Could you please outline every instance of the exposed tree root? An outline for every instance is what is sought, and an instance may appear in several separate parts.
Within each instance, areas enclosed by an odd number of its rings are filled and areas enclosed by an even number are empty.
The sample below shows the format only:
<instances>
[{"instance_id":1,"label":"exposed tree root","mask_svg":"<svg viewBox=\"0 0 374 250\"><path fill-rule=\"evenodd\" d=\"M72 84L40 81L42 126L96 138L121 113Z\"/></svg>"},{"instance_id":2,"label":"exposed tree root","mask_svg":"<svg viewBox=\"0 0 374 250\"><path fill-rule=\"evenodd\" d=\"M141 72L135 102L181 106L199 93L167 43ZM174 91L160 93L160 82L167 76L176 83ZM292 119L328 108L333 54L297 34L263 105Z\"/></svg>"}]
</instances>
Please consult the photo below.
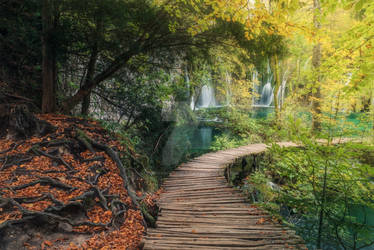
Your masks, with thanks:
<instances>
[{"instance_id":1,"label":"exposed tree root","mask_svg":"<svg viewBox=\"0 0 374 250\"><path fill-rule=\"evenodd\" d=\"M70 123L60 123L72 118L56 118L52 124L57 128L55 133L39 138L35 137L21 142L14 142L7 139L0 141L0 236L3 240L0 244L1 249L24 247L21 243L15 243L11 236L16 233L32 235L41 228L45 228L44 235L58 230L68 233L66 237L72 237L73 233L80 233L90 234L103 231L110 232L115 229L124 230L124 225L135 228L126 232L137 236L122 237L122 245L136 247L146 224L139 211L145 211L143 216L147 219L149 214L138 205L141 198L136 196L134 188L130 184L126 169L121 160L118 152L121 145L105 136L91 132L100 130L95 126L82 127L79 122L75 123L78 128L72 129ZM86 243L94 247L94 241Z\"/></svg>"},{"instance_id":2,"label":"exposed tree root","mask_svg":"<svg viewBox=\"0 0 374 250\"><path fill-rule=\"evenodd\" d=\"M134 193L130 188L129 183L129 179L127 175L126 170L121 161L117 153L109 147L106 145L96 142L87 136L82 130L78 130L79 137L81 138L85 138L87 142L91 144L95 147L106 152L112 159L116 164L120 171L120 174L123 180L124 186L126 189L129 195L136 206L139 206L138 200L140 200Z\"/></svg>"},{"instance_id":3,"label":"exposed tree root","mask_svg":"<svg viewBox=\"0 0 374 250\"><path fill-rule=\"evenodd\" d=\"M69 170L73 171L74 170L69 164L64 161L60 155L56 156L51 155L38 149L34 147L31 148L32 151L37 155L42 155L52 159L53 160L57 161L61 163L63 165Z\"/></svg>"},{"instance_id":4,"label":"exposed tree root","mask_svg":"<svg viewBox=\"0 0 374 250\"><path fill-rule=\"evenodd\" d=\"M64 189L71 191L75 190L76 188L66 184L60 182L51 178L47 177L39 177L39 179L35 181L31 182L21 185L13 187L12 186L12 190L18 190L30 187L31 186L33 186L37 184L48 185Z\"/></svg>"}]
</instances>

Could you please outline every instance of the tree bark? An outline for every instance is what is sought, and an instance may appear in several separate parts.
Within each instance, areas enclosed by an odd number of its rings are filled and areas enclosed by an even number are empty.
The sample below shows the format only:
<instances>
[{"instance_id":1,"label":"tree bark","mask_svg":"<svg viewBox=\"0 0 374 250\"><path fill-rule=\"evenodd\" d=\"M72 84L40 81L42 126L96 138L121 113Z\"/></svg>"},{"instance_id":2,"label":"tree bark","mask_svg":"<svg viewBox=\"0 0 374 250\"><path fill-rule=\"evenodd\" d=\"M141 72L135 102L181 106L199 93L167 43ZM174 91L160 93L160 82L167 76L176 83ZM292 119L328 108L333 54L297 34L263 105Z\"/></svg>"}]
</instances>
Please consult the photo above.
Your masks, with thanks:
<instances>
[{"instance_id":1,"label":"tree bark","mask_svg":"<svg viewBox=\"0 0 374 250\"><path fill-rule=\"evenodd\" d=\"M42 100L42 113L53 113L56 109L56 71L57 73L56 64L56 55L54 47L51 40L52 31L53 31L55 23L54 22L54 12L53 14L54 5L53 0L43 0L42 17L43 28L42 41Z\"/></svg>"},{"instance_id":2,"label":"tree bark","mask_svg":"<svg viewBox=\"0 0 374 250\"><path fill-rule=\"evenodd\" d=\"M314 81L312 93L313 100L312 101L312 112L313 120L312 129L314 133L321 131L321 88L320 84L321 78L320 70L321 56L321 45L319 41L317 41L313 48L313 55L312 60L314 75ZM321 27L320 18L321 13L321 9L320 0L313 0L314 14L313 18L314 26L316 33L318 33Z\"/></svg>"},{"instance_id":3,"label":"tree bark","mask_svg":"<svg viewBox=\"0 0 374 250\"><path fill-rule=\"evenodd\" d=\"M91 93L89 94L85 97L83 98L81 112L82 115L87 116L89 113L89 109L91 101Z\"/></svg>"}]
</instances>

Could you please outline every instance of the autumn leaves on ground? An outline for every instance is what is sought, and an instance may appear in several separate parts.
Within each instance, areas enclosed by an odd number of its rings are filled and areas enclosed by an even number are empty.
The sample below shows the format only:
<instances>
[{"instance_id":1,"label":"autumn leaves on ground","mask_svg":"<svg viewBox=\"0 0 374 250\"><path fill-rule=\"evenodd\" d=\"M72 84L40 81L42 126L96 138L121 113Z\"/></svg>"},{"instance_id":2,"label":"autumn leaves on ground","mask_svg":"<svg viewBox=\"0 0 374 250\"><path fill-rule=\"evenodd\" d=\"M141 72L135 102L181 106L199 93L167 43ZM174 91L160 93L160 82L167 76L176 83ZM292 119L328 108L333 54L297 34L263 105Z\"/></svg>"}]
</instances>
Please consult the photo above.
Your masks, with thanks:
<instances>
[{"instance_id":1,"label":"autumn leaves on ground","mask_svg":"<svg viewBox=\"0 0 374 250\"><path fill-rule=\"evenodd\" d=\"M90 140L101 145L105 145L119 156L128 150L117 141L113 139L99 126L97 122L57 115L44 115L37 118L47 121L56 128L55 132L43 136L17 140L4 137L0 141L0 249L7 249L74 249L88 248L99 249L136 249L146 228L146 224L140 211L126 189L126 184L121 174L120 167L106 151L88 142ZM152 202L152 198L147 197L148 204Z\"/></svg>"}]
</instances>

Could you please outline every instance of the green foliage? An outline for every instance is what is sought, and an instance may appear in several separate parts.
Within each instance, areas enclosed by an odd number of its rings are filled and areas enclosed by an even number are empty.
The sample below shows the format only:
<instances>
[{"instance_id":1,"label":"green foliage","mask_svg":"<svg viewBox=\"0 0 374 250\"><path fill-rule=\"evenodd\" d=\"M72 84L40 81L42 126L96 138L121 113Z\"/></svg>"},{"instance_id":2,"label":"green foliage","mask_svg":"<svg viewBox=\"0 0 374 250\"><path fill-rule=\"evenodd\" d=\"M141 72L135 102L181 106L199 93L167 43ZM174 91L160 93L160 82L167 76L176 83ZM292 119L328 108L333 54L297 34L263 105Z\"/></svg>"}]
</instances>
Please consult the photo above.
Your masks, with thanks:
<instances>
[{"instance_id":1,"label":"green foliage","mask_svg":"<svg viewBox=\"0 0 374 250\"><path fill-rule=\"evenodd\" d=\"M252 134L260 134L263 129L261 125L257 120L253 119L250 118L250 114L238 111L238 110L233 109L226 112L225 111L222 115L222 119L224 120L224 126L235 134L243 138L248 137Z\"/></svg>"},{"instance_id":2,"label":"green foliage","mask_svg":"<svg viewBox=\"0 0 374 250\"><path fill-rule=\"evenodd\" d=\"M366 219L370 217L374 207L374 186L372 182L374 175L374 165L371 157L366 157L366 153L374 147L360 144L351 144L335 146L320 145L315 141L303 140L304 147L284 149L274 144L271 150L271 159L267 162L267 166L249 176L245 183L247 192L252 195L255 189L261 193L260 198L255 199L261 202L268 203L268 207L277 208L279 213L283 213L286 218L302 235L311 244L316 244L321 229L321 237L325 248L341 245L339 246L351 249L370 244L374 233L374 222ZM280 189L273 189L267 184L271 181L278 185ZM364 215L357 213L359 207L363 209L369 214ZM323 215L320 229L318 225ZM274 207L274 203L279 204Z\"/></svg>"},{"instance_id":3,"label":"green foliage","mask_svg":"<svg viewBox=\"0 0 374 250\"><path fill-rule=\"evenodd\" d=\"M245 179L243 184L241 188L248 197L252 198L252 201L255 202L266 204L267 208L272 208L275 204L277 196L278 197L276 192L274 192L269 184L272 181L265 173L258 171L252 174Z\"/></svg>"},{"instance_id":4,"label":"green foliage","mask_svg":"<svg viewBox=\"0 0 374 250\"><path fill-rule=\"evenodd\" d=\"M215 111L216 112L206 111L203 113L203 117L208 117L212 118L217 117L224 122L215 125L225 132L215 138L213 143L211 149L215 151L225 149L256 143L260 143L272 141L280 141L288 136L285 130L280 130L275 126L271 117L264 119L251 118L252 115L250 111L243 111L233 108L228 108ZM198 114L202 116L202 113Z\"/></svg>"},{"instance_id":5,"label":"green foliage","mask_svg":"<svg viewBox=\"0 0 374 250\"><path fill-rule=\"evenodd\" d=\"M246 139L240 138L236 138L231 135L227 133L225 133L223 134L215 137L213 142L210 148L211 148L211 150L215 151L227 149L234 148L244 145L250 144L251 142L251 140L247 138Z\"/></svg>"}]
</instances>

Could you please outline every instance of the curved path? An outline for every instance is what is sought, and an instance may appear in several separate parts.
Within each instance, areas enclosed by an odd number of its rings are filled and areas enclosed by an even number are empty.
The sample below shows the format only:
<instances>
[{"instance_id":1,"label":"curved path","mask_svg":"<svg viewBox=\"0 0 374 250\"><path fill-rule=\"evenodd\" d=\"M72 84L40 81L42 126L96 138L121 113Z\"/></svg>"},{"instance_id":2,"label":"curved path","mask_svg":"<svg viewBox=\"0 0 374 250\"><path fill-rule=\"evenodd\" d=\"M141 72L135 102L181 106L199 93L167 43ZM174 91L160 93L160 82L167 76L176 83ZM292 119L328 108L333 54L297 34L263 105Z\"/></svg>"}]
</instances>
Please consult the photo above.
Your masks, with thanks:
<instances>
[{"instance_id":1,"label":"curved path","mask_svg":"<svg viewBox=\"0 0 374 250\"><path fill-rule=\"evenodd\" d=\"M164 191L161 195L160 202L160 210L156 229L149 229L144 242L144 249L191 249L195 248L207 250L216 249L306 249L303 240L287 227L272 222L270 216L264 211L248 204L243 196L239 192L228 185L224 176L224 170L227 165L242 157L253 154L257 154L265 151L267 147L265 144L254 144L233 149L205 154L179 166L164 183ZM288 147L297 145L291 143L279 143L279 145Z\"/></svg>"}]
</instances>

